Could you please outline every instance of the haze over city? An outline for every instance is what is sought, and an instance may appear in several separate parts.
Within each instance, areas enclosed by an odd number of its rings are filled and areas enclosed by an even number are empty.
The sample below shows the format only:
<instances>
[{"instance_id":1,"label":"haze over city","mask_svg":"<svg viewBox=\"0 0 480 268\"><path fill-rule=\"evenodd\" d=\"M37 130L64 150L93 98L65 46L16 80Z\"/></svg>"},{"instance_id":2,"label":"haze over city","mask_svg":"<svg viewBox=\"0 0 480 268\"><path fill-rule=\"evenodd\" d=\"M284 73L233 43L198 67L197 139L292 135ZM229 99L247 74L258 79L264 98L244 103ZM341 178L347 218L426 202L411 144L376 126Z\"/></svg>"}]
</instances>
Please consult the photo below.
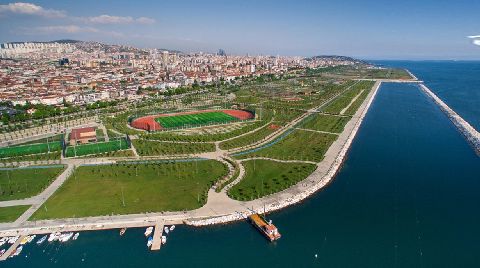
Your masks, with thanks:
<instances>
[{"instance_id":1,"label":"haze over city","mask_svg":"<svg viewBox=\"0 0 480 268\"><path fill-rule=\"evenodd\" d=\"M97 41L116 44L127 44L147 48L164 48L186 52L197 51L214 52L221 48L232 54L254 54L310 56L314 55L335 54L371 59L461 59L468 60L480 58L480 47L474 45L479 38L468 38L480 34L480 25L477 12L480 8L480 1L457 1L352 1L238 1L207 1L33 1L24 3L0 1L0 42L27 41L47 41L61 39L73 39L85 41Z\"/></svg>"}]
</instances>

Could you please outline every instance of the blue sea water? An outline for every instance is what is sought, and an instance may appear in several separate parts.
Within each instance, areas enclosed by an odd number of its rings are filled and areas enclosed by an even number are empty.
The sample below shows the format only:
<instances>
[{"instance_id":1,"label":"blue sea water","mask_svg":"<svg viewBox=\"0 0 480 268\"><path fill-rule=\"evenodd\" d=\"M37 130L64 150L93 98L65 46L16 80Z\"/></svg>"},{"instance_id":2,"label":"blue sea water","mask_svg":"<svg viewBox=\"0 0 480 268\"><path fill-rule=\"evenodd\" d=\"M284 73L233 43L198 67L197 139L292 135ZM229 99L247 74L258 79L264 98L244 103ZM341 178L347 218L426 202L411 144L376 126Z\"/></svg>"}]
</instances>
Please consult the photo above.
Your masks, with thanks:
<instances>
[{"instance_id":1,"label":"blue sea water","mask_svg":"<svg viewBox=\"0 0 480 268\"><path fill-rule=\"evenodd\" d=\"M480 132L480 61L373 61L376 63L382 65L409 69L418 79L423 80L428 87L438 96L475 128Z\"/></svg>"},{"instance_id":2,"label":"blue sea water","mask_svg":"<svg viewBox=\"0 0 480 268\"><path fill-rule=\"evenodd\" d=\"M414 85L406 84L383 84L362 125L341 171L330 185L302 203L269 215L282 233L282 239L275 243L269 243L251 226L245 222L205 228L178 226L169 237L166 245L158 252L148 251L142 229L129 229L123 238L118 235L118 230L82 233L78 240L62 244L27 245L22 255L0 264L1 267L185 267L243 267L247 266L292 267L480 267L480 214L477 207L480 202L480 159L439 108ZM464 113L474 117L475 109L464 109ZM440 88L429 85L434 91ZM462 87L468 92L470 87Z\"/></svg>"}]
</instances>

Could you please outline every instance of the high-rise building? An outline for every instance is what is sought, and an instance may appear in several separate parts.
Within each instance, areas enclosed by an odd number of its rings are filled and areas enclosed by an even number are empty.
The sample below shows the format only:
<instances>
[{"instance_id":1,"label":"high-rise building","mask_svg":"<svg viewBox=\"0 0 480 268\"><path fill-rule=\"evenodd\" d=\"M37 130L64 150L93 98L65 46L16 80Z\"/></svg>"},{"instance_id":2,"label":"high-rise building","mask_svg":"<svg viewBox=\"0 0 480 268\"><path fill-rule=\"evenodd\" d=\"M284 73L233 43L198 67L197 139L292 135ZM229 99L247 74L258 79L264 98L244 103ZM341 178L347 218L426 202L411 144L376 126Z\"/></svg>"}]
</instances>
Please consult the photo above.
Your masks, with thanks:
<instances>
[{"instance_id":1,"label":"high-rise building","mask_svg":"<svg viewBox=\"0 0 480 268\"><path fill-rule=\"evenodd\" d=\"M224 49L219 49L217 54L220 56L226 56L226 53Z\"/></svg>"},{"instance_id":2,"label":"high-rise building","mask_svg":"<svg viewBox=\"0 0 480 268\"><path fill-rule=\"evenodd\" d=\"M167 51L163 51L162 54L162 61L164 65L167 65L169 62L169 52Z\"/></svg>"}]
</instances>

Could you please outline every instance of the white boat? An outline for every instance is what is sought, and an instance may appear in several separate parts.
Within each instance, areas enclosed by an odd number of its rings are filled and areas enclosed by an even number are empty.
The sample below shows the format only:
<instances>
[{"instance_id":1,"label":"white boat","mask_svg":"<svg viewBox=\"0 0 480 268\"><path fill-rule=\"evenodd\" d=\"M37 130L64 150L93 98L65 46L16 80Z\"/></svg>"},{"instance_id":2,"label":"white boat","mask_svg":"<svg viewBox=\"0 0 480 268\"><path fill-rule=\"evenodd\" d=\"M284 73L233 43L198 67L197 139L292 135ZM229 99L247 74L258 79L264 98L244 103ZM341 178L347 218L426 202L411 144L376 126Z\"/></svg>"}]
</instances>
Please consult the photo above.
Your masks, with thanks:
<instances>
[{"instance_id":1,"label":"white boat","mask_svg":"<svg viewBox=\"0 0 480 268\"><path fill-rule=\"evenodd\" d=\"M53 233L52 233L49 235L48 242L50 242L58 240L61 235L61 233L57 232Z\"/></svg>"},{"instance_id":2,"label":"white boat","mask_svg":"<svg viewBox=\"0 0 480 268\"><path fill-rule=\"evenodd\" d=\"M62 234L59 239L60 242L66 242L72 238L74 234L73 232L67 232L69 233Z\"/></svg>"},{"instance_id":3,"label":"white boat","mask_svg":"<svg viewBox=\"0 0 480 268\"><path fill-rule=\"evenodd\" d=\"M10 237L8 241L9 244L14 244L19 238L19 236L13 236L15 237Z\"/></svg>"},{"instance_id":4,"label":"white boat","mask_svg":"<svg viewBox=\"0 0 480 268\"><path fill-rule=\"evenodd\" d=\"M153 237L150 236L148 239L147 243L147 247L150 247L153 243Z\"/></svg>"},{"instance_id":5,"label":"white boat","mask_svg":"<svg viewBox=\"0 0 480 268\"><path fill-rule=\"evenodd\" d=\"M21 252L23 250L23 246L19 246L12 254L11 257L18 256Z\"/></svg>"},{"instance_id":6,"label":"white boat","mask_svg":"<svg viewBox=\"0 0 480 268\"><path fill-rule=\"evenodd\" d=\"M162 236L161 238L161 242L162 244L166 244L167 240L167 237L166 236Z\"/></svg>"},{"instance_id":7,"label":"white boat","mask_svg":"<svg viewBox=\"0 0 480 268\"><path fill-rule=\"evenodd\" d=\"M41 245L47 238L47 235L45 235L39 239L36 243L37 245Z\"/></svg>"},{"instance_id":8,"label":"white boat","mask_svg":"<svg viewBox=\"0 0 480 268\"><path fill-rule=\"evenodd\" d=\"M29 243L33 241L36 237L36 235L31 235L29 238L27 243Z\"/></svg>"},{"instance_id":9,"label":"white boat","mask_svg":"<svg viewBox=\"0 0 480 268\"><path fill-rule=\"evenodd\" d=\"M167 235L169 232L169 228L168 227L164 227L164 231Z\"/></svg>"},{"instance_id":10,"label":"white boat","mask_svg":"<svg viewBox=\"0 0 480 268\"><path fill-rule=\"evenodd\" d=\"M173 226L170 226L169 230L172 231L175 229L175 225L171 225Z\"/></svg>"},{"instance_id":11,"label":"white boat","mask_svg":"<svg viewBox=\"0 0 480 268\"><path fill-rule=\"evenodd\" d=\"M0 239L0 246L3 246L8 240L8 238L6 237L4 237Z\"/></svg>"},{"instance_id":12,"label":"white boat","mask_svg":"<svg viewBox=\"0 0 480 268\"><path fill-rule=\"evenodd\" d=\"M6 249L2 249L0 252L0 258L6 251Z\"/></svg>"},{"instance_id":13,"label":"white boat","mask_svg":"<svg viewBox=\"0 0 480 268\"><path fill-rule=\"evenodd\" d=\"M73 235L73 240L77 240L79 236L79 235L78 231L77 233L75 233L74 237Z\"/></svg>"},{"instance_id":14,"label":"white boat","mask_svg":"<svg viewBox=\"0 0 480 268\"><path fill-rule=\"evenodd\" d=\"M144 234L147 238L153 231L153 227L148 227L145 232Z\"/></svg>"}]
</instances>

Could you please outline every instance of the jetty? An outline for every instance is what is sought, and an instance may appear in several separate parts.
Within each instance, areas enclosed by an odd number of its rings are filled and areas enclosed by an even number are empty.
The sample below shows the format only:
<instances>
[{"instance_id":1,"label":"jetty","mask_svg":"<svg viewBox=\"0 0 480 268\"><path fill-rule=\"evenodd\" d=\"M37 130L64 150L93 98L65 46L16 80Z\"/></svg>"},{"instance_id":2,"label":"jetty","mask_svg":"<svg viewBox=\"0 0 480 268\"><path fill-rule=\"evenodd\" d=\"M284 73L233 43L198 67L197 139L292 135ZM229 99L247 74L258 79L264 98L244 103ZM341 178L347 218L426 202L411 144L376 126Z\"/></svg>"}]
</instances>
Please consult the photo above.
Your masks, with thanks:
<instances>
[{"instance_id":1,"label":"jetty","mask_svg":"<svg viewBox=\"0 0 480 268\"><path fill-rule=\"evenodd\" d=\"M0 257L0 261L4 261L16 250L20 243L25 237L26 236L20 236L19 239L17 239L15 243L11 245L7 251Z\"/></svg>"},{"instance_id":2,"label":"jetty","mask_svg":"<svg viewBox=\"0 0 480 268\"><path fill-rule=\"evenodd\" d=\"M156 250L160 250L162 244L161 241L162 240L161 238L162 236L165 223L164 221L157 221L157 222L155 226L153 238L153 242L151 248L152 251Z\"/></svg>"},{"instance_id":3,"label":"jetty","mask_svg":"<svg viewBox=\"0 0 480 268\"><path fill-rule=\"evenodd\" d=\"M480 133L465 120L446 104L438 97L427 87L423 84L420 84L420 88L434 101L447 116L457 128L460 132L472 146L476 153L480 156Z\"/></svg>"}]
</instances>

